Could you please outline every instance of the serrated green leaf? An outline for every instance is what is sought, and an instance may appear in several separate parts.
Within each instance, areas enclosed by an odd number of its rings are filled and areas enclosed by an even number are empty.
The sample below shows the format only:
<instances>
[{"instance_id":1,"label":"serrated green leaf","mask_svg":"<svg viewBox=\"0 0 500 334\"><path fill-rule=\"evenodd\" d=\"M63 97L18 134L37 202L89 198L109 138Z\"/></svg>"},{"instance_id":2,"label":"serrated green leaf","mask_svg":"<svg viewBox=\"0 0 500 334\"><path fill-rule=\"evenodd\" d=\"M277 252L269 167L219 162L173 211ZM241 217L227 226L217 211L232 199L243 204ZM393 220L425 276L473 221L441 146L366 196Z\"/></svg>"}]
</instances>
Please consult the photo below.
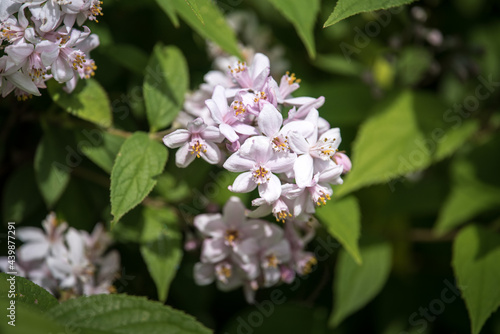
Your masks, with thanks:
<instances>
[{"instance_id":1,"label":"serrated green leaf","mask_svg":"<svg viewBox=\"0 0 500 334\"><path fill-rule=\"evenodd\" d=\"M34 211L43 204L43 202L38 189L36 183L33 167L26 164L14 172L7 180L3 193L3 199L2 203L3 217L4 222L13 221L17 223L21 222Z\"/></svg>"},{"instance_id":2,"label":"serrated green leaf","mask_svg":"<svg viewBox=\"0 0 500 334\"><path fill-rule=\"evenodd\" d=\"M171 282L175 276L178 267L182 257L182 248L181 250L182 235L179 230L177 218L173 212L168 208L162 208L158 209L154 208L146 207L143 213L145 228L142 235L146 235L153 233L154 239L141 245L140 250L149 272L155 283L158 293L158 299L163 302L166 300ZM154 225L150 233L147 229L149 225ZM160 234L154 226L161 226Z\"/></svg>"},{"instance_id":3,"label":"serrated green leaf","mask_svg":"<svg viewBox=\"0 0 500 334\"><path fill-rule=\"evenodd\" d=\"M194 334L206 334L212 332L199 323L191 316L160 303L151 301L141 297L122 295L96 295L69 300L50 310L47 315L64 324L69 325L73 328L104 331L109 334L161 334L165 333Z\"/></svg>"},{"instance_id":4,"label":"serrated green leaf","mask_svg":"<svg viewBox=\"0 0 500 334\"><path fill-rule=\"evenodd\" d=\"M97 81L93 79L80 80L73 92L69 94L63 90L63 85L60 84L53 80L49 81L47 85L49 93L55 103L67 112L75 116L103 127L110 127L112 123L112 113L110 103L107 94Z\"/></svg>"},{"instance_id":5,"label":"serrated green leaf","mask_svg":"<svg viewBox=\"0 0 500 334\"><path fill-rule=\"evenodd\" d=\"M176 10L177 14L194 30L203 37L211 40L220 46L224 50L229 53L236 56L241 57L235 33L229 26L219 8L210 0L190 0L191 5L197 7L199 15L203 18L203 24L200 20L186 0L157 0L157 1L163 9L162 3L165 1L171 1Z\"/></svg>"},{"instance_id":6,"label":"serrated green leaf","mask_svg":"<svg viewBox=\"0 0 500 334\"><path fill-rule=\"evenodd\" d=\"M471 326L472 334L478 334L486 321L492 313L496 311L500 305L500 289L497 288L500 281L500 267L498 264L500 261L500 236L476 225L472 225L462 229L456 238L453 245L453 258L452 263L463 298L466 304L471 322Z\"/></svg>"},{"instance_id":7,"label":"serrated green leaf","mask_svg":"<svg viewBox=\"0 0 500 334\"><path fill-rule=\"evenodd\" d=\"M453 184L450 194L443 206L439 214L434 230L437 235L442 235L484 211L500 206L500 189L483 183L476 179L474 168L469 162L461 160L456 160L452 166Z\"/></svg>"},{"instance_id":8,"label":"serrated green leaf","mask_svg":"<svg viewBox=\"0 0 500 334\"><path fill-rule=\"evenodd\" d=\"M274 6L280 12L293 24L298 34L305 45L310 57L314 58L316 54L313 30L317 17L320 6L319 0L311 0L307 1L297 0L269 0Z\"/></svg>"},{"instance_id":9,"label":"serrated green leaf","mask_svg":"<svg viewBox=\"0 0 500 334\"><path fill-rule=\"evenodd\" d=\"M159 44L154 47L153 54L148 64L144 81L143 88L147 116L150 126L152 132L165 128L175 119L182 107L184 96L188 88L189 82L189 75L186 61L180 50L172 46L165 47Z\"/></svg>"},{"instance_id":10,"label":"serrated green leaf","mask_svg":"<svg viewBox=\"0 0 500 334\"><path fill-rule=\"evenodd\" d=\"M439 102L424 95L415 94L410 92L404 92L380 105L375 115L362 124L353 147L353 167L351 171L346 177L344 184L338 187L337 195L341 196L367 185L389 181L395 177L407 174L425 168L432 162L432 153L427 146L421 144L427 139L421 130L416 117L419 113L424 112L423 108L439 114L443 109Z\"/></svg>"},{"instance_id":11,"label":"serrated green leaf","mask_svg":"<svg viewBox=\"0 0 500 334\"><path fill-rule=\"evenodd\" d=\"M357 200L353 195L342 199L329 202L325 207L318 208L316 212L317 216L326 227L329 233L338 240L358 264L362 263L362 257L360 253L358 243L360 235L361 225L360 208Z\"/></svg>"},{"instance_id":12,"label":"serrated green leaf","mask_svg":"<svg viewBox=\"0 0 500 334\"><path fill-rule=\"evenodd\" d=\"M408 4L415 0L339 0L336 5L334 10L324 24L325 28L353 15L363 12L367 12L390 8L403 5Z\"/></svg>"},{"instance_id":13,"label":"serrated green leaf","mask_svg":"<svg viewBox=\"0 0 500 334\"><path fill-rule=\"evenodd\" d=\"M381 291L387 280L391 269L392 255L391 244L384 242L371 242L373 243L362 244L360 248L360 252L363 259L363 265L356 264L350 256L343 250L340 251L337 267L335 272L333 289L334 291L334 306L333 311L330 317L329 324L332 328L338 326L343 320L363 307L377 295Z\"/></svg>"},{"instance_id":14,"label":"serrated green leaf","mask_svg":"<svg viewBox=\"0 0 500 334\"><path fill-rule=\"evenodd\" d=\"M190 7L196 16L202 24L205 24L200 12L197 4L196 1L192 0L185 0L186 2Z\"/></svg>"},{"instance_id":15,"label":"serrated green leaf","mask_svg":"<svg viewBox=\"0 0 500 334\"><path fill-rule=\"evenodd\" d=\"M41 313L59 304L55 297L43 288L23 277L19 276L9 275L5 273L0 273L0 292L1 290L0 298L2 306L10 304L10 300L14 300L16 305L17 306L21 304ZM16 288L11 299L10 294L11 286ZM13 286L10 282L14 282ZM4 310L3 306L1 310Z\"/></svg>"},{"instance_id":16,"label":"serrated green leaf","mask_svg":"<svg viewBox=\"0 0 500 334\"><path fill-rule=\"evenodd\" d=\"M67 165L69 153L64 147L71 147L70 143L69 136L60 130L51 128L45 132L39 144L35 154L34 163L35 174L39 190L46 203L49 208L55 204L64 191L70 179L71 166Z\"/></svg>"},{"instance_id":17,"label":"serrated green leaf","mask_svg":"<svg viewBox=\"0 0 500 334\"><path fill-rule=\"evenodd\" d=\"M141 202L149 193L153 188L156 183L156 178L163 171L167 158L167 150L163 145L149 138L148 134L141 132L136 132L124 142L116 159L111 174L111 212L114 217L114 222L116 222L125 214Z\"/></svg>"},{"instance_id":18,"label":"serrated green leaf","mask_svg":"<svg viewBox=\"0 0 500 334\"><path fill-rule=\"evenodd\" d=\"M122 144L126 139L122 137L113 135L106 132L102 132L96 129L92 130L85 130L85 129L78 133L76 138L81 148L81 151L93 162L109 174L111 171L116 157Z\"/></svg>"}]
</instances>

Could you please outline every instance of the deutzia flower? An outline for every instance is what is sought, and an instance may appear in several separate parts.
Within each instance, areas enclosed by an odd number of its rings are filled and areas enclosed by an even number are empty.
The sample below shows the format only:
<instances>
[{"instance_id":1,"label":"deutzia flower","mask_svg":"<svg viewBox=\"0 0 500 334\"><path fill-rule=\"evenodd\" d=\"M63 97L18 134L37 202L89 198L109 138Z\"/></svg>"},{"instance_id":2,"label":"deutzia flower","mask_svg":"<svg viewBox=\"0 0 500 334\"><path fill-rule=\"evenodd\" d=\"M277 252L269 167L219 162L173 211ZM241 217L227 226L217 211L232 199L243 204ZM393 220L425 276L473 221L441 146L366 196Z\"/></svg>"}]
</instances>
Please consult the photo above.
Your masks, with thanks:
<instances>
[{"instance_id":1,"label":"deutzia flower","mask_svg":"<svg viewBox=\"0 0 500 334\"><path fill-rule=\"evenodd\" d=\"M201 118L198 118L188 124L187 129L179 129L170 134L166 135L163 139L164 144L171 148L175 148L180 147L176 154L176 163L178 167L187 167L196 157L201 158L211 164L215 164L219 162L221 158L221 152L215 143L220 143L223 139L218 128L206 125Z\"/></svg>"},{"instance_id":2,"label":"deutzia flower","mask_svg":"<svg viewBox=\"0 0 500 334\"><path fill-rule=\"evenodd\" d=\"M260 196L265 199L268 203L272 203L280 197L281 193L281 180L273 173L282 173L288 171L292 168L296 158L294 153L285 152L281 154L276 154L273 149L271 143L267 137L258 136L249 138L241 147L238 151L227 159L223 166L230 171L235 172L244 172L237 177L232 185L229 189L234 192L239 192L243 193L251 191L258 187Z\"/></svg>"}]
</instances>

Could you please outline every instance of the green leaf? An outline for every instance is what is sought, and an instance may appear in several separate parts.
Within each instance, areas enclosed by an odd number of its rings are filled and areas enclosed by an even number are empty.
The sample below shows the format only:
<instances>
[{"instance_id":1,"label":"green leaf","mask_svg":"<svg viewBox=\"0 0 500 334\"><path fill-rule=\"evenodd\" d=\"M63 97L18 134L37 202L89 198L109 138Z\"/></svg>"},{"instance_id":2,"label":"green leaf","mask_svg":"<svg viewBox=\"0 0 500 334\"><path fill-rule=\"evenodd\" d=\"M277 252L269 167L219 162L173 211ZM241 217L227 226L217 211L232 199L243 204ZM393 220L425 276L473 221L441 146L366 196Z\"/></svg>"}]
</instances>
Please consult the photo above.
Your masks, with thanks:
<instances>
[{"instance_id":1,"label":"green leaf","mask_svg":"<svg viewBox=\"0 0 500 334\"><path fill-rule=\"evenodd\" d=\"M241 57L236 36L232 28L230 28L221 12L213 2L209 0L190 0L190 5L184 0L157 0L157 3L165 10L163 3L168 1L172 2L178 15L194 30L203 37L211 40L220 46L224 50L229 53L236 56ZM193 9L194 7L198 8L198 16ZM199 17L203 18L203 24L200 20Z\"/></svg>"},{"instance_id":2,"label":"green leaf","mask_svg":"<svg viewBox=\"0 0 500 334\"><path fill-rule=\"evenodd\" d=\"M43 202L38 189L36 183L33 167L29 165L25 165L13 172L13 173L7 180L3 193L2 209L3 211L3 219L4 223L11 221L18 223L22 222L27 217L43 204Z\"/></svg>"},{"instance_id":3,"label":"green leaf","mask_svg":"<svg viewBox=\"0 0 500 334\"><path fill-rule=\"evenodd\" d=\"M63 145L67 148L73 146L67 144L71 141L65 133L55 128L46 130L39 144L35 154L34 163L35 175L39 189L48 207L52 207L60 197L64 191L70 179L71 167L66 163L71 162L67 157L68 153Z\"/></svg>"},{"instance_id":4,"label":"green leaf","mask_svg":"<svg viewBox=\"0 0 500 334\"><path fill-rule=\"evenodd\" d=\"M167 150L163 145L149 138L147 134L142 132L136 132L124 142L116 159L111 174L111 212L114 217L114 222L117 222L122 216L141 202L149 193L153 188L156 183L156 178L162 172L167 159Z\"/></svg>"},{"instance_id":5,"label":"green leaf","mask_svg":"<svg viewBox=\"0 0 500 334\"><path fill-rule=\"evenodd\" d=\"M0 298L2 306L10 304L10 300L15 300L16 307L21 304L25 305L25 306L41 313L59 304L55 297L43 288L23 277L19 276L9 275L4 273L0 273L0 291L2 291ZM15 287L15 292L10 296L11 287ZM1 310L5 310L3 306Z\"/></svg>"},{"instance_id":6,"label":"green leaf","mask_svg":"<svg viewBox=\"0 0 500 334\"><path fill-rule=\"evenodd\" d=\"M465 122L457 127L453 127L447 131L444 137L438 142L436 151L434 155L434 161L439 161L446 158L451 155L460 148L468 141L471 136L479 130L480 125L478 120L471 120Z\"/></svg>"},{"instance_id":7,"label":"green leaf","mask_svg":"<svg viewBox=\"0 0 500 334\"><path fill-rule=\"evenodd\" d=\"M498 264L500 261L500 236L477 225L472 225L462 229L456 238L453 245L453 258L452 263L463 298L467 307L471 323L472 334L478 334L485 322L490 316L500 305L500 289L497 288L500 281L500 267Z\"/></svg>"},{"instance_id":8,"label":"green leaf","mask_svg":"<svg viewBox=\"0 0 500 334\"><path fill-rule=\"evenodd\" d=\"M327 20L324 25L325 28L353 15L363 12L368 12L382 9L386 9L397 6L408 4L415 0L338 0L334 10L331 14Z\"/></svg>"},{"instance_id":9,"label":"green leaf","mask_svg":"<svg viewBox=\"0 0 500 334\"><path fill-rule=\"evenodd\" d=\"M148 56L144 51L137 47L131 44L114 44L114 43L102 48L98 49L109 57L115 62L121 65L131 71L137 74L142 76L147 65L148 61Z\"/></svg>"},{"instance_id":10,"label":"green leaf","mask_svg":"<svg viewBox=\"0 0 500 334\"><path fill-rule=\"evenodd\" d=\"M205 24L200 12L197 4L196 1L192 0L185 0L186 2L190 7L196 16L202 24Z\"/></svg>"},{"instance_id":11,"label":"green leaf","mask_svg":"<svg viewBox=\"0 0 500 334\"><path fill-rule=\"evenodd\" d=\"M154 232L155 240L143 244L140 249L144 260L148 268L148 270L156 285L158 293L158 299L164 303L167 298L168 292L171 282L175 276L178 267L182 257L182 251L181 246L182 238L175 214L169 208L162 208L158 209L146 207L144 211L144 216L145 226L152 225L162 225L161 233ZM149 233L145 230L144 234Z\"/></svg>"},{"instance_id":12,"label":"green leaf","mask_svg":"<svg viewBox=\"0 0 500 334\"><path fill-rule=\"evenodd\" d=\"M442 207L434 230L437 235L442 235L463 223L473 218L478 214L487 210L500 206L500 189L483 183L476 179L473 166L468 161L456 160L452 166L453 185L449 196Z\"/></svg>"},{"instance_id":13,"label":"green leaf","mask_svg":"<svg viewBox=\"0 0 500 334\"><path fill-rule=\"evenodd\" d=\"M329 233L339 241L358 264L362 264L362 257L360 253L358 243L360 235L361 224L360 211L359 205L357 200L353 195L339 200L334 200L330 202L324 207L317 210L316 215L326 227Z\"/></svg>"},{"instance_id":14,"label":"green leaf","mask_svg":"<svg viewBox=\"0 0 500 334\"><path fill-rule=\"evenodd\" d=\"M104 331L109 334L149 334L172 333L195 334L206 334L212 332L199 323L191 316L160 303L150 301L145 298L125 295L93 295L95 296L83 297L69 300L50 310L47 315L73 328Z\"/></svg>"},{"instance_id":15,"label":"green leaf","mask_svg":"<svg viewBox=\"0 0 500 334\"><path fill-rule=\"evenodd\" d=\"M405 92L387 101L376 110L379 112L362 124L354 144L352 157L353 167L351 171L347 176L344 184L338 187L337 195L341 196L365 186L377 183L387 182L395 177L408 174L427 167L432 162L432 153L427 146L420 143L425 143L426 138L420 129L416 116L426 109L439 114L443 110L439 101L429 99L424 95L415 94L410 92Z\"/></svg>"},{"instance_id":16,"label":"green leaf","mask_svg":"<svg viewBox=\"0 0 500 334\"><path fill-rule=\"evenodd\" d=\"M76 331L69 325L65 326L32 309L23 304L16 304L15 319L15 326L9 325L8 322L12 320L4 316L0 324L0 332L7 334L48 334L52 333L77 334L107 334L96 332L92 333L88 332ZM3 303L2 306L2 310L5 310Z\"/></svg>"},{"instance_id":17,"label":"green leaf","mask_svg":"<svg viewBox=\"0 0 500 334\"><path fill-rule=\"evenodd\" d=\"M346 318L362 308L380 292L388 279L391 267L392 255L391 244L384 242L376 242L361 245L361 255L363 259L363 265L357 265L345 251L341 250L336 268L333 287L334 293L334 307L329 322L330 327L336 327Z\"/></svg>"},{"instance_id":18,"label":"green leaf","mask_svg":"<svg viewBox=\"0 0 500 334\"><path fill-rule=\"evenodd\" d=\"M105 91L95 79L88 79L86 80L79 80L78 84L73 92L69 94L63 90L63 86L52 79L48 83L48 91L54 102L67 112L75 116L103 127L110 127L112 124L112 113L110 103L107 95Z\"/></svg>"},{"instance_id":19,"label":"green leaf","mask_svg":"<svg viewBox=\"0 0 500 334\"><path fill-rule=\"evenodd\" d=\"M123 137L114 135L94 129L95 130L83 130L77 134L76 138L80 145L82 152L93 162L109 174L111 172L114 162L121 146L125 140Z\"/></svg>"},{"instance_id":20,"label":"green leaf","mask_svg":"<svg viewBox=\"0 0 500 334\"><path fill-rule=\"evenodd\" d=\"M302 0L269 0L274 6L280 12L293 24L298 34L305 45L310 57L314 58L316 54L314 38L314 24L316 21L320 6L320 0L314 0L304 1Z\"/></svg>"},{"instance_id":21,"label":"green leaf","mask_svg":"<svg viewBox=\"0 0 500 334\"><path fill-rule=\"evenodd\" d=\"M189 85L189 75L186 61L180 50L173 46L165 47L158 43L154 49L153 54L148 64L144 81L143 87L147 116L150 126L151 132L166 128L175 118L182 108L184 97Z\"/></svg>"},{"instance_id":22,"label":"green leaf","mask_svg":"<svg viewBox=\"0 0 500 334\"><path fill-rule=\"evenodd\" d=\"M157 0L158 5L160 6L167 15L172 22L175 27L178 28L179 26L179 20L176 13L176 9L172 1L168 0Z\"/></svg>"}]
</instances>

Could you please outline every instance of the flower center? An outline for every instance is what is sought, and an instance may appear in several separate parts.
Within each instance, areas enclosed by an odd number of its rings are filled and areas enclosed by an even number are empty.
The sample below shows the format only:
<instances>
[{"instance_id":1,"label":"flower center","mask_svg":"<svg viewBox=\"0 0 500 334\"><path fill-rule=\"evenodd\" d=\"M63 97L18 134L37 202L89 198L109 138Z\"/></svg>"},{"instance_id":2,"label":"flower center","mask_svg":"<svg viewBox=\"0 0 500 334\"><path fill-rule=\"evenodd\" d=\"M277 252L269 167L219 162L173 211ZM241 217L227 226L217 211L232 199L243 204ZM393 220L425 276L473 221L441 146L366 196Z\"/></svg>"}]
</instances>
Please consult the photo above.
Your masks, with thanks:
<instances>
[{"instance_id":1,"label":"flower center","mask_svg":"<svg viewBox=\"0 0 500 334\"><path fill-rule=\"evenodd\" d=\"M284 224L287 218L292 217L292 215L289 211L285 210L283 210L276 213L275 212L276 221L280 221Z\"/></svg>"},{"instance_id":2,"label":"flower center","mask_svg":"<svg viewBox=\"0 0 500 334\"><path fill-rule=\"evenodd\" d=\"M289 85L292 85L293 83L297 83L297 84L301 82L301 79L296 78L295 73L292 73L291 76L289 71L287 71L286 74L287 80Z\"/></svg>"},{"instance_id":3,"label":"flower center","mask_svg":"<svg viewBox=\"0 0 500 334\"><path fill-rule=\"evenodd\" d=\"M257 103L262 99L263 100L267 100L267 96L264 91L263 93L261 90L261 92L257 92L255 93L254 102Z\"/></svg>"},{"instance_id":4,"label":"flower center","mask_svg":"<svg viewBox=\"0 0 500 334\"><path fill-rule=\"evenodd\" d=\"M272 139L272 146L274 150L275 151L289 152L288 138L287 136L283 137L284 136L280 135L275 137Z\"/></svg>"},{"instance_id":5,"label":"flower center","mask_svg":"<svg viewBox=\"0 0 500 334\"><path fill-rule=\"evenodd\" d=\"M279 263L279 259L278 261L277 257L273 254L266 256L267 264L266 262L267 267L277 268L277 267Z\"/></svg>"},{"instance_id":6,"label":"flower center","mask_svg":"<svg viewBox=\"0 0 500 334\"><path fill-rule=\"evenodd\" d=\"M227 230L225 235L225 239L230 246L234 245L235 241L237 241L239 237L239 232L236 230Z\"/></svg>"},{"instance_id":7,"label":"flower center","mask_svg":"<svg viewBox=\"0 0 500 334\"><path fill-rule=\"evenodd\" d=\"M331 199L330 195L328 193L327 189L324 187L319 185L315 185L315 186L310 188L311 196L313 200L316 204L318 206L326 205L326 201Z\"/></svg>"},{"instance_id":8,"label":"flower center","mask_svg":"<svg viewBox=\"0 0 500 334\"><path fill-rule=\"evenodd\" d=\"M331 159L338 150L338 149L334 148L333 143L334 143L336 139L334 138L328 139L330 138L325 138L322 140L317 142L317 143L311 150L315 153L314 156L323 160L326 160Z\"/></svg>"},{"instance_id":9,"label":"flower center","mask_svg":"<svg viewBox=\"0 0 500 334\"><path fill-rule=\"evenodd\" d=\"M262 166L257 167L259 168L254 168L253 173L253 178L254 182L258 184L258 185L266 183L269 181L270 177L267 175L271 173L270 172L268 169Z\"/></svg>"},{"instance_id":10,"label":"flower center","mask_svg":"<svg viewBox=\"0 0 500 334\"><path fill-rule=\"evenodd\" d=\"M243 102L241 101L235 100L232 104L232 109L233 107L235 117L239 118L241 118L237 116L241 116L245 114L246 110L244 107Z\"/></svg>"},{"instance_id":11,"label":"flower center","mask_svg":"<svg viewBox=\"0 0 500 334\"><path fill-rule=\"evenodd\" d=\"M229 278L232 276L232 270L231 265L227 264L228 263L225 263L218 265L216 269L217 278L224 283L227 283Z\"/></svg>"},{"instance_id":12,"label":"flower center","mask_svg":"<svg viewBox=\"0 0 500 334\"><path fill-rule=\"evenodd\" d=\"M310 256L312 257L309 257L305 264L303 265L302 270L302 274L305 275L309 274L312 270L312 267L317 264L317 261L315 257L314 256Z\"/></svg>"},{"instance_id":13,"label":"flower center","mask_svg":"<svg viewBox=\"0 0 500 334\"><path fill-rule=\"evenodd\" d=\"M192 155L195 154L196 154L197 158L200 158L200 154L203 153L207 152L206 151L205 145L199 140L194 140L196 141L192 141L190 146L189 149L189 150Z\"/></svg>"},{"instance_id":14,"label":"flower center","mask_svg":"<svg viewBox=\"0 0 500 334\"><path fill-rule=\"evenodd\" d=\"M232 74L236 74L244 71L247 70L247 67L245 62L238 61L235 68L228 66L229 69Z\"/></svg>"},{"instance_id":15,"label":"flower center","mask_svg":"<svg viewBox=\"0 0 500 334\"><path fill-rule=\"evenodd\" d=\"M96 23L98 23L97 16L103 16L101 4L102 6L103 2L102 1L94 0L92 2L92 5L90 11L89 20L95 20Z\"/></svg>"}]
</instances>

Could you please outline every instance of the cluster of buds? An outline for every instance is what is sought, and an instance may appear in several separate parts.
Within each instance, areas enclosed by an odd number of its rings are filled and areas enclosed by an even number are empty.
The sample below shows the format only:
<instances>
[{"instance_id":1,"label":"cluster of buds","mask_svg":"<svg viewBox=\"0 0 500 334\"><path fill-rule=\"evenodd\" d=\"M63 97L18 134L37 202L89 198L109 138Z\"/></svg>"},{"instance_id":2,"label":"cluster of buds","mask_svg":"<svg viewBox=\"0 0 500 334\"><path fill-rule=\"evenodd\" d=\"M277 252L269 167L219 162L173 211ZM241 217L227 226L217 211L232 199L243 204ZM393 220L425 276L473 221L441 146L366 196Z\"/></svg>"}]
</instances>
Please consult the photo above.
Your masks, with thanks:
<instances>
[{"instance_id":1,"label":"cluster of buds","mask_svg":"<svg viewBox=\"0 0 500 334\"><path fill-rule=\"evenodd\" d=\"M80 27L87 19L97 21L97 17L102 15L101 1L95 0L34 0L30 1L16 0L0 0L0 91L3 98L13 91L19 100L26 100L33 95L40 96L39 88L46 88L46 81L53 77L58 83L65 83L64 89L68 92L73 91L79 78L87 79L94 75L96 68L95 62L89 57L89 52L99 45L98 35L92 34L88 27L84 26L82 31L74 27L75 23Z\"/></svg>"},{"instance_id":2,"label":"cluster of buds","mask_svg":"<svg viewBox=\"0 0 500 334\"><path fill-rule=\"evenodd\" d=\"M296 273L303 274L309 270L316 259L304 252L305 243L297 231L305 228L304 222L310 221L317 207L325 205L332 195L332 185L342 184L341 175L351 169L351 163L348 156L338 150L341 140L339 128L332 128L328 122L320 116L318 110L324 103L324 97L295 97L291 95L300 87L300 80L288 72L281 77L279 85L270 74L270 61L264 54L256 53L249 66L245 62L237 61L229 66L227 71L214 70L208 73L200 89L189 95L176 123L183 127L163 137L164 144L170 148L179 148L176 153L176 163L178 167L186 167L197 158L201 158L211 164L217 164L229 171L239 173L229 190L236 193L248 193L257 189L259 196L253 199L252 204L256 209L245 215L252 218L258 218L273 214L277 221L286 222L284 229L278 225L265 223L259 220L242 223L245 213L242 204L233 199L226 205L225 210L238 206L237 212L228 213L221 217L204 215L195 218L195 226L205 237L201 261L194 270L199 284L209 283L216 277L220 289L230 289L244 284L246 291L254 291L260 286L268 287L280 281L289 282ZM257 240L258 247L252 242L246 240ZM252 223L260 226L252 229Z\"/></svg>"},{"instance_id":3,"label":"cluster of buds","mask_svg":"<svg viewBox=\"0 0 500 334\"><path fill-rule=\"evenodd\" d=\"M54 213L50 213L42 223L43 229L32 227L18 228L17 237L24 243L16 251L16 260L15 267L18 275L26 278L41 286L53 294L62 298L68 298L73 296L109 293L115 291L113 284L120 268L120 257L117 251L105 252L111 243L111 238L104 230L102 224L97 224L91 234L69 227L67 223L58 221ZM0 270L7 273L9 261L8 257L1 257L0 262Z\"/></svg>"}]
</instances>

